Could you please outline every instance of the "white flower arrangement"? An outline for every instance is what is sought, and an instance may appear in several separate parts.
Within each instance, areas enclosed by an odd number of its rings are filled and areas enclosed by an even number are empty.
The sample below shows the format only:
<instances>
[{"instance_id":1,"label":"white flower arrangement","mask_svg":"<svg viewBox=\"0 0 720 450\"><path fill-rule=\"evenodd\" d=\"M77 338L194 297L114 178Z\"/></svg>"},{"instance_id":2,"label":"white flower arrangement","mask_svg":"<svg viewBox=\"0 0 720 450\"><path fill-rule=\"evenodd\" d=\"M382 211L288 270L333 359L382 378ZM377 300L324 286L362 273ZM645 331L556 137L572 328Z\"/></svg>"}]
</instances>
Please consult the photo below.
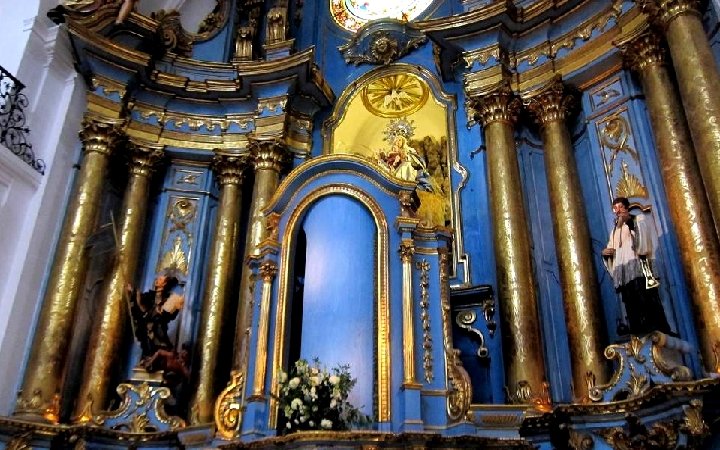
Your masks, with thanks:
<instances>
[{"instance_id":1,"label":"white flower arrangement","mask_svg":"<svg viewBox=\"0 0 720 450\"><path fill-rule=\"evenodd\" d=\"M329 372L320 367L320 362L315 358L312 366L305 360L301 359L292 367L289 374L281 371L278 378L279 386L279 398L280 410L285 419L285 433L301 430L348 430L352 424L366 424L370 419L347 401L349 393L356 383L356 379L351 378L348 365L339 365Z\"/></svg>"}]
</instances>

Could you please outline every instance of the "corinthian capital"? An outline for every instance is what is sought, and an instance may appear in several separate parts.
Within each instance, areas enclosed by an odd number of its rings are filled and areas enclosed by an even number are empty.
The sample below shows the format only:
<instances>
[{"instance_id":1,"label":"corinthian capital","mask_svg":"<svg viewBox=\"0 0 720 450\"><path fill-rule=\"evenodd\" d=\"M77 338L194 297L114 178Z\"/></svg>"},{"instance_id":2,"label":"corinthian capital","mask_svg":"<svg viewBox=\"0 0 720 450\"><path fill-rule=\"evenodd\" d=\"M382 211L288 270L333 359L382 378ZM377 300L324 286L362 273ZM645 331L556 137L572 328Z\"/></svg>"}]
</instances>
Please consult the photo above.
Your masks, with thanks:
<instances>
[{"instance_id":1,"label":"corinthian capital","mask_svg":"<svg viewBox=\"0 0 720 450\"><path fill-rule=\"evenodd\" d=\"M521 108L521 101L515 95L506 80L496 86L478 95L470 100L473 111L474 117L483 127L495 122L508 122L514 125L516 121Z\"/></svg>"},{"instance_id":2,"label":"corinthian capital","mask_svg":"<svg viewBox=\"0 0 720 450\"><path fill-rule=\"evenodd\" d=\"M567 92L565 87L558 76L546 85L535 91L529 93L524 96L524 103L527 108L532 114L536 122L541 126L553 121L563 121L570 115L576 104L575 97Z\"/></svg>"},{"instance_id":3,"label":"corinthian capital","mask_svg":"<svg viewBox=\"0 0 720 450\"><path fill-rule=\"evenodd\" d=\"M652 21L664 27L666 27L676 18L682 15L694 15L700 18L701 16L699 0L636 0L642 11L649 16Z\"/></svg>"},{"instance_id":4,"label":"corinthian capital","mask_svg":"<svg viewBox=\"0 0 720 450\"><path fill-rule=\"evenodd\" d=\"M219 184L222 186L227 185L241 185L243 177L243 172L247 164L247 157L243 155L228 155L215 151L215 155L212 164L212 169L216 172Z\"/></svg>"},{"instance_id":5,"label":"corinthian capital","mask_svg":"<svg viewBox=\"0 0 720 450\"><path fill-rule=\"evenodd\" d=\"M131 173L135 175L145 176L149 176L157 165L164 157L164 145L134 139L130 139L130 165Z\"/></svg>"},{"instance_id":6,"label":"corinthian capital","mask_svg":"<svg viewBox=\"0 0 720 450\"><path fill-rule=\"evenodd\" d=\"M105 155L110 155L117 145L124 137L122 130L125 120L104 118L88 115L86 115L82 122L82 128L79 134L82 141L85 153L91 153L96 152Z\"/></svg>"},{"instance_id":7,"label":"corinthian capital","mask_svg":"<svg viewBox=\"0 0 720 450\"><path fill-rule=\"evenodd\" d=\"M249 147L252 157L252 161L256 170L265 169L270 169L279 173L289 159L285 146L280 138L272 138L250 137L249 142Z\"/></svg>"},{"instance_id":8,"label":"corinthian capital","mask_svg":"<svg viewBox=\"0 0 720 450\"><path fill-rule=\"evenodd\" d=\"M621 51L626 66L632 70L639 72L651 67L664 65L666 61L665 52L658 34L648 29L646 29L636 34L616 43L616 45Z\"/></svg>"},{"instance_id":9,"label":"corinthian capital","mask_svg":"<svg viewBox=\"0 0 720 450\"><path fill-rule=\"evenodd\" d=\"M276 263L272 262L265 262L260 266L259 271L263 280L267 282L271 282L278 272L278 268Z\"/></svg>"}]
</instances>

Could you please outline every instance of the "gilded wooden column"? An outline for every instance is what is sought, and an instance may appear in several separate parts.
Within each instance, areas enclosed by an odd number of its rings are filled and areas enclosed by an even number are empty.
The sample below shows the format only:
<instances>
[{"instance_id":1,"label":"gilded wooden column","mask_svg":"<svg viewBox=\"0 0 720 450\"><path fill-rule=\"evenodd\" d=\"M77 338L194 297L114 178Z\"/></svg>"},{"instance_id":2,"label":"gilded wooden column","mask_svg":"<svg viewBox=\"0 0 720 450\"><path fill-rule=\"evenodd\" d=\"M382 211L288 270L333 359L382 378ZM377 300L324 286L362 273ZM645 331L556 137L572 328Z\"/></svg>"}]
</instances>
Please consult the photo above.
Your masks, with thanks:
<instances>
[{"instance_id":1,"label":"gilded wooden column","mask_svg":"<svg viewBox=\"0 0 720 450\"><path fill-rule=\"evenodd\" d=\"M415 252L415 247L412 239L406 239L401 243L399 251L401 256L403 279L402 295L403 311L403 345L404 371L403 384L409 386L413 386L417 385L415 363L415 355L414 351L415 345L414 313L413 300L412 260Z\"/></svg>"},{"instance_id":2,"label":"gilded wooden column","mask_svg":"<svg viewBox=\"0 0 720 450\"><path fill-rule=\"evenodd\" d=\"M136 141L130 141L130 176L124 197L122 209L123 214L114 263L100 299L100 304L92 333L81 385L76 404L76 421L85 422L92 419L92 414L107 407L106 402L113 375L117 370L129 314L127 307L127 286L134 285L136 272L139 263L144 229L148 206L149 189L153 168L162 158L164 154L162 145Z\"/></svg>"},{"instance_id":3,"label":"gilded wooden column","mask_svg":"<svg viewBox=\"0 0 720 450\"><path fill-rule=\"evenodd\" d=\"M76 305L84 275L83 271L87 239L94 229L101 198L109 157L121 135L119 129L122 121L86 116L80 136L83 143L84 156L66 214L53 263L22 386L16 405L15 414L57 422L59 398Z\"/></svg>"},{"instance_id":4,"label":"gilded wooden column","mask_svg":"<svg viewBox=\"0 0 720 450\"><path fill-rule=\"evenodd\" d=\"M262 400L265 394L265 381L267 369L268 340L270 316L270 305L272 301L272 285L278 271L276 262L265 262L259 267L259 272L263 280L263 286L261 295L260 312L260 318L258 328L258 336L256 349L255 368L255 373L253 379L253 396Z\"/></svg>"},{"instance_id":5,"label":"gilded wooden column","mask_svg":"<svg viewBox=\"0 0 720 450\"><path fill-rule=\"evenodd\" d=\"M279 138L251 138L250 146L255 172L251 210L245 244L245 257L258 256L261 242L267 237L266 222L263 210L278 187L280 176L280 172L287 157L287 153ZM245 374L250 349L248 349L252 309L250 306L253 300L252 286L254 285L249 268L244 265L241 281L236 330L233 368Z\"/></svg>"},{"instance_id":6,"label":"gilded wooden column","mask_svg":"<svg viewBox=\"0 0 720 450\"><path fill-rule=\"evenodd\" d=\"M700 170L692 148L691 139L675 88L665 62L664 53L658 36L648 31L621 44L626 63L639 74L645 95L668 200L668 204L678 238L684 268L696 312L699 316L696 321L706 368L710 372L720 372L720 259L720 249L711 217L708 213L709 207L700 176Z\"/></svg>"},{"instance_id":7,"label":"gilded wooden column","mask_svg":"<svg viewBox=\"0 0 720 450\"><path fill-rule=\"evenodd\" d=\"M698 0L638 0L644 12L663 28L668 43L683 104L696 154L713 217L716 230L720 230L720 77L711 48L701 22L701 14Z\"/></svg>"},{"instance_id":8,"label":"gilded wooden column","mask_svg":"<svg viewBox=\"0 0 720 450\"><path fill-rule=\"evenodd\" d=\"M241 185L246 161L244 157L217 153L212 164L220 186L220 196L212 247L208 262L208 271L203 298L199 337L199 351L196 356L197 384L190 405L190 420L195 424L208 423L213 421L213 406L217 394L216 385L224 380L217 379L216 368L220 353L221 328L226 319L228 299L230 295L229 289L235 268L239 237L239 225L241 213Z\"/></svg>"},{"instance_id":9,"label":"gilded wooden column","mask_svg":"<svg viewBox=\"0 0 720 450\"><path fill-rule=\"evenodd\" d=\"M483 127L487 153L488 177L493 223L493 233L498 283L498 292L504 328L504 350L506 361L506 380L511 399L515 403L529 403L539 399L545 377L536 300L536 294L531 257L528 223L524 207L514 136L514 127L521 104L505 82L491 91L481 94L475 102L476 117Z\"/></svg>"},{"instance_id":10,"label":"gilded wooden column","mask_svg":"<svg viewBox=\"0 0 720 450\"><path fill-rule=\"evenodd\" d=\"M573 374L573 389L575 398L579 400L589 399L589 390L596 384L605 384L607 375L606 360L603 353L606 342L596 279L592 257L592 246L580 188L580 184L570 136L566 123L575 99L566 93L560 80L555 80L527 97L525 102L540 127L544 146L545 169L548 184L557 258L560 271L560 278L566 315Z\"/></svg>"}]
</instances>

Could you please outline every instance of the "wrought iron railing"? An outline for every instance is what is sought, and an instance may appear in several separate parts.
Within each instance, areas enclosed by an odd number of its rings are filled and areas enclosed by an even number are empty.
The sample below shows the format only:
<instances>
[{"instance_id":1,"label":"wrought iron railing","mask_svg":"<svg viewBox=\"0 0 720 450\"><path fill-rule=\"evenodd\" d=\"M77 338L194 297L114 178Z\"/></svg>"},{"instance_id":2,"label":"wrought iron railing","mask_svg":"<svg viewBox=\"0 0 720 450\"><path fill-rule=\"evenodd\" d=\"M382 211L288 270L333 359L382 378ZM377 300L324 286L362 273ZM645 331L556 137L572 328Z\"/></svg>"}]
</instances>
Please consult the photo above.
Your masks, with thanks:
<instances>
[{"instance_id":1,"label":"wrought iron railing","mask_svg":"<svg viewBox=\"0 0 720 450\"><path fill-rule=\"evenodd\" d=\"M21 82L0 65L0 142L6 147L40 173L44 174L46 166L44 160L36 158L31 145L28 141L27 135L30 131L26 123L25 108L30 104L25 94L21 92L25 87Z\"/></svg>"}]
</instances>

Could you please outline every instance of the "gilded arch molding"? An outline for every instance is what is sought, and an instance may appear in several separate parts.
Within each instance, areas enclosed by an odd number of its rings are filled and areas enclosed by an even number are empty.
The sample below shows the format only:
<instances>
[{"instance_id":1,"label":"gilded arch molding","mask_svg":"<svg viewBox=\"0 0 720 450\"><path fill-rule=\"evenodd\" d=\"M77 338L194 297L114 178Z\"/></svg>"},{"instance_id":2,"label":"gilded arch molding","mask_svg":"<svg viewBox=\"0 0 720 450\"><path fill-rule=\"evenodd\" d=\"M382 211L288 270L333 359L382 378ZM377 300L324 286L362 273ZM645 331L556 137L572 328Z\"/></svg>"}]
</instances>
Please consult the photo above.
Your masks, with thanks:
<instances>
[{"instance_id":1,"label":"gilded arch molding","mask_svg":"<svg viewBox=\"0 0 720 450\"><path fill-rule=\"evenodd\" d=\"M294 209L286 224L282 239L281 258L281 267L278 283L278 299L275 322L274 348L271 376L272 395L270 402L270 426L275 428L277 421L277 385L278 369L283 366L283 356L286 346L286 327L287 309L290 298L289 292L291 288L289 279L290 263L298 228L310 206L320 199L332 195L342 195L350 197L358 201L370 211L377 230L375 254L376 260L375 274L376 282L375 291L377 331L376 339L377 349L377 413L380 422L389 422L391 407L391 363L389 285L389 230L388 223L381 208L371 195L350 184L344 183L336 183L320 187L306 195ZM284 215L288 211L284 209L280 215ZM286 206L294 203L289 202Z\"/></svg>"}]
</instances>

